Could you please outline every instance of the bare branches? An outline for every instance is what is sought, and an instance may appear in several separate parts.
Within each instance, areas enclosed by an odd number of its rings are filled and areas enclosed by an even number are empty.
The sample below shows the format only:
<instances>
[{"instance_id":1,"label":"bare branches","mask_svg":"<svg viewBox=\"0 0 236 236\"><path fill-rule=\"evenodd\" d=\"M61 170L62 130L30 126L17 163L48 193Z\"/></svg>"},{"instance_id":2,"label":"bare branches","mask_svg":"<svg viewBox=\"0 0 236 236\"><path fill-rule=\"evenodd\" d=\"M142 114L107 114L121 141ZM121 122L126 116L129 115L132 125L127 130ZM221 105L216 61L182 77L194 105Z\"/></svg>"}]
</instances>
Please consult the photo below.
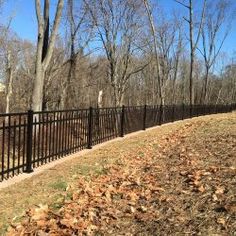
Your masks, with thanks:
<instances>
[{"instance_id":1,"label":"bare branches","mask_svg":"<svg viewBox=\"0 0 236 236\"><path fill-rule=\"evenodd\" d=\"M44 17L41 13L41 9L40 0L35 0L36 13L38 22L38 40L37 45L35 73L35 78L33 87L32 102L32 108L37 111L42 111L43 95L44 81L46 69L48 68L53 53L56 37L57 31L58 29L62 11L64 0L58 0L55 16L51 33L49 37L49 0L44 0Z\"/></svg>"},{"instance_id":2,"label":"bare branches","mask_svg":"<svg viewBox=\"0 0 236 236\"><path fill-rule=\"evenodd\" d=\"M198 44L202 30L204 22L205 17L206 1L207 0L204 0L203 5L201 17L200 24L198 30L197 37L195 43L193 47L193 51L194 49L195 51Z\"/></svg>"},{"instance_id":3,"label":"bare branches","mask_svg":"<svg viewBox=\"0 0 236 236\"><path fill-rule=\"evenodd\" d=\"M190 8L190 6L183 3L183 2L176 0L175 1L175 2L183 6L188 9Z\"/></svg>"},{"instance_id":4,"label":"bare branches","mask_svg":"<svg viewBox=\"0 0 236 236\"><path fill-rule=\"evenodd\" d=\"M156 31L155 29L153 17L151 12L150 7L148 0L143 0L148 17L151 30L153 39L154 46L153 44L155 56L156 72L157 82L158 80L159 93L161 104L162 105L164 105L164 99L162 91L162 85L160 75L160 66L158 54L158 49L157 51L158 46L156 36Z\"/></svg>"},{"instance_id":5,"label":"bare branches","mask_svg":"<svg viewBox=\"0 0 236 236\"><path fill-rule=\"evenodd\" d=\"M49 40L48 51L44 61L43 64L44 67L47 68L51 59L54 46L56 37L56 34L58 29L61 16L63 6L64 2L64 0L58 0L57 9L56 8L56 13L52 29L51 34Z\"/></svg>"},{"instance_id":6,"label":"bare branches","mask_svg":"<svg viewBox=\"0 0 236 236\"><path fill-rule=\"evenodd\" d=\"M38 26L37 45L19 38L10 30L10 24L0 25L0 76L6 89L8 78L13 78L13 92L11 96L14 106L23 110L29 108L31 94L33 89L33 109L40 110L45 103L48 109L87 107L97 105L99 92L103 90L104 106L109 106L126 104L141 105L145 102L149 104L166 104L187 102L191 104L201 102L221 103L236 99L235 70L228 69L226 65L234 66L235 62L229 62L221 55L229 32L230 10L227 0L216 1L174 0L181 8L186 16L180 18L179 9L167 14L160 6L156 7L155 1L143 0L67 0L67 5L63 12L62 5L63 0L54 1L56 9L55 18L51 19L50 0L35 0L35 7ZM64 12L64 21L61 29L63 34L58 34L59 28L59 17ZM215 74L215 69L222 72Z\"/></svg>"},{"instance_id":7,"label":"bare branches","mask_svg":"<svg viewBox=\"0 0 236 236\"><path fill-rule=\"evenodd\" d=\"M35 5L36 13L38 24L38 34L42 34L44 24L42 15L41 14L41 0L35 0Z\"/></svg>"},{"instance_id":8,"label":"bare branches","mask_svg":"<svg viewBox=\"0 0 236 236\"><path fill-rule=\"evenodd\" d=\"M190 54L190 65L189 84L189 100L191 107L194 103L194 88L193 77L193 73L195 58L195 52L197 48L202 30L203 24L204 24L205 14L206 4L206 0L203 1L202 14L201 12L200 24L198 28L197 29L197 33L196 40L194 40L194 33L195 27L193 11L193 0L188 0L190 4L186 5L179 1L175 1L188 9L189 14L188 18L184 17L185 21L188 23L189 27L189 34Z\"/></svg>"},{"instance_id":9,"label":"bare branches","mask_svg":"<svg viewBox=\"0 0 236 236\"><path fill-rule=\"evenodd\" d=\"M229 33L229 27L224 27L226 28L225 32L221 32L223 27L226 22L226 15L231 11L227 11L229 6L226 2L222 1L216 2L216 6L212 4L208 4L207 10L204 23L202 27L201 33L202 43L202 49L198 48L199 52L203 56L204 62L205 71L203 92L202 101L203 102L207 103L208 91L209 75L210 71L216 60ZM221 36L220 38L217 36Z\"/></svg>"},{"instance_id":10,"label":"bare branches","mask_svg":"<svg viewBox=\"0 0 236 236\"><path fill-rule=\"evenodd\" d=\"M134 53L136 49L136 36L140 26L138 17L139 6L135 5L135 1L124 1L120 0L116 1L102 0L94 0L91 2L84 0L92 21L96 30L95 32L98 40L102 42L102 46L105 51L106 58L108 61L107 65L110 84L113 88L115 101L115 105L121 105L124 94L124 88L127 84L128 79L133 75L139 66L134 64Z\"/></svg>"}]
</instances>

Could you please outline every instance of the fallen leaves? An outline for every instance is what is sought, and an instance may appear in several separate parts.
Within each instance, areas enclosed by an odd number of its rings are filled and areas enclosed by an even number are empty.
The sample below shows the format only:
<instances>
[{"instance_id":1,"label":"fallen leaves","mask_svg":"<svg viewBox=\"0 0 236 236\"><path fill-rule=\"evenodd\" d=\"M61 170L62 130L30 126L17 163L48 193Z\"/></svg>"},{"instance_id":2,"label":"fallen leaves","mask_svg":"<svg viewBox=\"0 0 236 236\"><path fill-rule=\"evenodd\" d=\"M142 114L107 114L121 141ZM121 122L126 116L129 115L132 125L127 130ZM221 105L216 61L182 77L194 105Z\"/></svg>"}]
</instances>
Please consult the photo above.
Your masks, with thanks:
<instances>
[{"instance_id":1,"label":"fallen leaves","mask_svg":"<svg viewBox=\"0 0 236 236\"><path fill-rule=\"evenodd\" d=\"M215 194L223 194L225 192L225 188L222 186L216 186Z\"/></svg>"},{"instance_id":2,"label":"fallen leaves","mask_svg":"<svg viewBox=\"0 0 236 236\"><path fill-rule=\"evenodd\" d=\"M18 224L13 224L7 235L22 235L26 234L37 235L102 235L106 234L113 235L135 235L139 233L144 233L148 235L153 235L157 233L161 235L173 235L188 232L193 235L202 232L205 236L210 228L214 228L214 232L223 235L234 227L232 217L236 212L236 202L232 198L234 191L230 177L234 174L235 169L230 161L224 165L216 159L212 159L211 150L205 150L199 145L194 145L199 141L196 137L194 143L189 140L199 125L204 128L205 122L191 122L184 125L182 129L165 136L160 140L151 142L146 140L146 151L142 146L132 153L128 155L123 154L118 163L105 166L106 173L86 179L82 176L76 176L72 185L68 184L64 196L60 198L61 206L55 210L52 206L40 205L27 211L22 221Z\"/></svg>"},{"instance_id":3,"label":"fallen leaves","mask_svg":"<svg viewBox=\"0 0 236 236\"><path fill-rule=\"evenodd\" d=\"M225 205L225 209L230 213L235 214L236 212L236 201L231 201L233 202L228 203Z\"/></svg>"},{"instance_id":4,"label":"fallen leaves","mask_svg":"<svg viewBox=\"0 0 236 236\"><path fill-rule=\"evenodd\" d=\"M220 224L225 227L226 223L225 219L223 218L218 218L217 221L218 224Z\"/></svg>"},{"instance_id":5,"label":"fallen leaves","mask_svg":"<svg viewBox=\"0 0 236 236\"><path fill-rule=\"evenodd\" d=\"M31 215L32 220L38 221L41 220L45 220L48 214L48 206L46 205L42 205L40 204L38 208L31 209L29 213L29 215Z\"/></svg>"},{"instance_id":6,"label":"fallen leaves","mask_svg":"<svg viewBox=\"0 0 236 236\"><path fill-rule=\"evenodd\" d=\"M198 191L202 193L206 190L205 189L203 185L202 185L198 187Z\"/></svg>"}]
</instances>

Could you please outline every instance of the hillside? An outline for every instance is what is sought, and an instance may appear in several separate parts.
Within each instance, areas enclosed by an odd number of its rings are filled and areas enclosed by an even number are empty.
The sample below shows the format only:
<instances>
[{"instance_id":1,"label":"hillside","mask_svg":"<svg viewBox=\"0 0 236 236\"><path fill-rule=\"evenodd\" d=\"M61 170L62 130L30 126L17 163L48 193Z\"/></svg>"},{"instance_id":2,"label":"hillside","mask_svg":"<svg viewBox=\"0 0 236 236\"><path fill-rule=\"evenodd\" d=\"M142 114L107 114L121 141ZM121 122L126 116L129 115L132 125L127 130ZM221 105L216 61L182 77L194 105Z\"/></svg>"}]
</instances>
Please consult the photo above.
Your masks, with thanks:
<instances>
[{"instance_id":1,"label":"hillside","mask_svg":"<svg viewBox=\"0 0 236 236\"><path fill-rule=\"evenodd\" d=\"M29 179L10 187L3 189L0 194L0 220L2 229L8 228L8 235L17 235L32 234L43 235L43 231L51 235L105 235L180 235L184 233L191 235L229 235L236 231L236 191L235 187L236 167L236 113L230 113L194 118L190 120L176 122L152 129L111 142L83 156L72 159ZM11 227L7 226L11 221Z\"/></svg>"}]
</instances>

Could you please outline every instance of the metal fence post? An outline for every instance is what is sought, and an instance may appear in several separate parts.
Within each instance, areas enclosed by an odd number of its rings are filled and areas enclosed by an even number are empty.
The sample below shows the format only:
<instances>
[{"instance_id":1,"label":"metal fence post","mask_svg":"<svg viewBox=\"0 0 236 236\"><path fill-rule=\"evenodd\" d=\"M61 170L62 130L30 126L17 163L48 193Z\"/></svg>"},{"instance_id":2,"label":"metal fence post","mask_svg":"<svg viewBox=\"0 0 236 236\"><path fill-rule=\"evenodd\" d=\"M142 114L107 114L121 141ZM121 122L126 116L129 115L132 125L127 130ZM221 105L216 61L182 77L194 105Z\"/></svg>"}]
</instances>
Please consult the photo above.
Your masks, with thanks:
<instances>
[{"instance_id":1,"label":"metal fence post","mask_svg":"<svg viewBox=\"0 0 236 236\"><path fill-rule=\"evenodd\" d=\"M29 173L33 172L32 165L32 145L33 123L33 110L28 110L27 121L27 140L26 159L26 168L25 172L28 173Z\"/></svg>"},{"instance_id":2,"label":"metal fence post","mask_svg":"<svg viewBox=\"0 0 236 236\"><path fill-rule=\"evenodd\" d=\"M124 115L125 111L125 106L123 105L122 107L120 124L120 137L124 137L124 119L125 113Z\"/></svg>"},{"instance_id":3,"label":"metal fence post","mask_svg":"<svg viewBox=\"0 0 236 236\"><path fill-rule=\"evenodd\" d=\"M162 103L159 107L159 125L162 125L163 117L163 107Z\"/></svg>"},{"instance_id":4,"label":"metal fence post","mask_svg":"<svg viewBox=\"0 0 236 236\"><path fill-rule=\"evenodd\" d=\"M190 103L190 117L188 118L192 118L193 117L193 113L194 105Z\"/></svg>"},{"instance_id":5,"label":"metal fence post","mask_svg":"<svg viewBox=\"0 0 236 236\"><path fill-rule=\"evenodd\" d=\"M145 103L143 113L143 130L146 130L146 110L147 106Z\"/></svg>"},{"instance_id":6,"label":"metal fence post","mask_svg":"<svg viewBox=\"0 0 236 236\"><path fill-rule=\"evenodd\" d=\"M199 114L199 105L196 105L195 117L196 115L198 118Z\"/></svg>"},{"instance_id":7,"label":"metal fence post","mask_svg":"<svg viewBox=\"0 0 236 236\"><path fill-rule=\"evenodd\" d=\"M182 104L182 120L184 120L185 114L185 106L183 102Z\"/></svg>"},{"instance_id":8,"label":"metal fence post","mask_svg":"<svg viewBox=\"0 0 236 236\"><path fill-rule=\"evenodd\" d=\"M93 129L92 124L93 112L93 108L91 107L89 108L88 123L88 132L87 143L87 147L88 149L92 149L92 127Z\"/></svg>"},{"instance_id":9,"label":"metal fence post","mask_svg":"<svg viewBox=\"0 0 236 236\"><path fill-rule=\"evenodd\" d=\"M175 120L175 105L172 105L172 122L176 121Z\"/></svg>"}]
</instances>

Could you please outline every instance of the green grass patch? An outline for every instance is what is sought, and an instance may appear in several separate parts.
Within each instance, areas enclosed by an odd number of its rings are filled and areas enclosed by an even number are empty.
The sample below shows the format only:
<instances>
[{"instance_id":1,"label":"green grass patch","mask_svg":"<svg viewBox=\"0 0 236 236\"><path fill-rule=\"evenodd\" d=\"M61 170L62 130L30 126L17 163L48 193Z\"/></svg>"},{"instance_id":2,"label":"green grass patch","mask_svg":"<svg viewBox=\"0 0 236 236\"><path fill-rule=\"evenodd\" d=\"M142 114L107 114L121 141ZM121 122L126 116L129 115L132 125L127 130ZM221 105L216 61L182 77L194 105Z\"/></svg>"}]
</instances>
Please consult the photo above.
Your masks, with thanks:
<instances>
[{"instance_id":1,"label":"green grass patch","mask_svg":"<svg viewBox=\"0 0 236 236\"><path fill-rule=\"evenodd\" d=\"M50 187L56 190L60 190L65 191L68 185L65 181L61 180L57 180L59 181L56 181L52 183L49 184L49 188Z\"/></svg>"}]
</instances>

